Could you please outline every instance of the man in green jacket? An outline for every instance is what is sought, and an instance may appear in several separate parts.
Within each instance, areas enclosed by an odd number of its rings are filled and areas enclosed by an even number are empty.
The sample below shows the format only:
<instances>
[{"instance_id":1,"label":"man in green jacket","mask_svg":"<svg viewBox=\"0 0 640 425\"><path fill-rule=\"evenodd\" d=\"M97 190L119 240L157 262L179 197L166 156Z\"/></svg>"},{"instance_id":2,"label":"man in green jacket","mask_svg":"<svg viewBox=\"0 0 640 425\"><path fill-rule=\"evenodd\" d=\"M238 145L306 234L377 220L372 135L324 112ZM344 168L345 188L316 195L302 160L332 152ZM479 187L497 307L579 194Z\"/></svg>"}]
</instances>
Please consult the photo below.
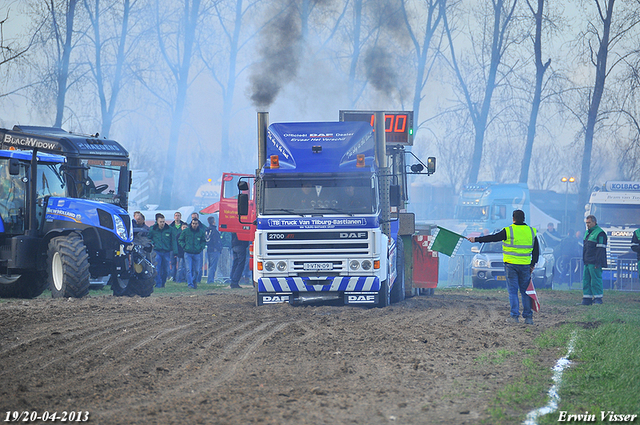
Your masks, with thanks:
<instances>
[{"instance_id":1,"label":"man in green jacket","mask_svg":"<svg viewBox=\"0 0 640 425\"><path fill-rule=\"evenodd\" d=\"M196 289L198 272L202 269L202 252L206 245L206 235L205 231L200 224L200 220L196 219L191 221L190 226L181 233L178 240L178 244L183 248L187 272L187 283L190 288Z\"/></svg>"},{"instance_id":2,"label":"man in green jacket","mask_svg":"<svg viewBox=\"0 0 640 425\"><path fill-rule=\"evenodd\" d=\"M169 273L169 269L172 252L177 252L178 249L175 235L175 231L173 227L166 224L165 218L163 214L159 213L156 216L156 222L149 231L148 235L152 242L156 253L157 268L156 283L157 288L164 287Z\"/></svg>"},{"instance_id":3,"label":"man in green jacket","mask_svg":"<svg viewBox=\"0 0 640 425\"><path fill-rule=\"evenodd\" d=\"M603 299L602 269L607 267L607 258L606 254L607 238L607 234L597 224L596 216L588 215L585 221L587 229L583 239L583 261L584 265L583 276L583 297L581 305L603 304Z\"/></svg>"}]
</instances>

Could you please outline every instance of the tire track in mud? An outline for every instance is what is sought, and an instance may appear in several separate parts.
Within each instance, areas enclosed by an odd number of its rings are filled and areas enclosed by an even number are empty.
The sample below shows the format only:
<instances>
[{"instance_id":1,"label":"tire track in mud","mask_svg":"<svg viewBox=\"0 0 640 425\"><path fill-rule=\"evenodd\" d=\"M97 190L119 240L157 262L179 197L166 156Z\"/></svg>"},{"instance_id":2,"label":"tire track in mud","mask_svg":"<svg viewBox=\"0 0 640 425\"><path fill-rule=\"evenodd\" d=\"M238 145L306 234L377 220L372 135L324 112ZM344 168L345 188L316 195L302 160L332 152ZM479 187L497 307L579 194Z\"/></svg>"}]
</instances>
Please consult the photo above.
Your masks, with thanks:
<instances>
[{"instance_id":1,"label":"tire track in mud","mask_svg":"<svg viewBox=\"0 0 640 425\"><path fill-rule=\"evenodd\" d=\"M50 365L98 346L110 335L112 339L117 340L120 336L120 329L137 324L139 320L128 318L117 321L114 328L111 324L103 324L101 328L97 329L86 324L71 328L61 329L60 322L54 327L44 329L37 335L3 350L0 354L3 358L8 358L12 353L23 349L41 353L37 356L32 358L30 364L20 364L12 372L18 372L26 367L31 368L32 364L38 365L38 371L42 372Z\"/></svg>"},{"instance_id":2,"label":"tire track in mud","mask_svg":"<svg viewBox=\"0 0 640 425\"><path fill-rule=\"evenodd\" d=\"M39 327L35 332L33 328L26 329L26 325L22 330L16 331L21 335L26 334L30 335L28 339L21 339L19 336L18 342L0 350L0 357L8 356L13 351L22 347L38 344L50 343L52 337L60 336L66 339L75 338L85 338L89 339L96 338L106 332L113 331L112 324L102 324L102 328L87 327L85 323L72 322L68 319L66 320L70 323L64 322L49 323ZM123 318L114 325L118 326L126 326L131 323L135 323L135 319L129 318Z\"/></svg>"},{"instance_id":3,"label":"tire track in mud","mask_svg":"<svg viewBox=\"0 0 640 425\"><path fill-rule=\"evenodd\" d=\"M163 382L175 382L175 385L165 385L164 390L158 399L141 401L134 406L130 405L125 409L119 407L109 410L108 416L130 415L133 410L141 411L154 410L154 406L186 399L213 390L229 381L236 375L237 371L257 350L267 339L282 331L294 322L289 321L277 324L271 321L260 323L249 321L230 327L223 332L215 331L209 332L206 336L213 336L200 348L204 351L215 345L221 345L221 351L215 359L209 359L200 367L195 364L200 361L192 354L177 370L169 371L156 381L155 385L164 385Z\"/></svg>"},{"instance_id":4,"label":"tire track in mud","mask_svg":"<svg viewBox=\"0 0 640 425\"><path fill-rule=\"evenodd\" d=\"M485 360L499 349L519 354L543 328L532 328L530 335L521 335L523 329L504 326L509 309L506 294L443 293L430 297L414 297L384 309L348 307L278 305L254 308L253 294L219 291L211 294L124 299L80 300L74 303L37 301L28 306L0 306L3 365L1 371L0 406L5 408L50 410L76 405L90 411L92 422L103 424L238 423L322 424L327 423L388 423L393 415L397 423L477 423L486 417L487 404L492 394L518 377L521 364L517 355L506 357L501 365ZM18 367L18 373L7 372Z\"/></svg>"}]
</instances>

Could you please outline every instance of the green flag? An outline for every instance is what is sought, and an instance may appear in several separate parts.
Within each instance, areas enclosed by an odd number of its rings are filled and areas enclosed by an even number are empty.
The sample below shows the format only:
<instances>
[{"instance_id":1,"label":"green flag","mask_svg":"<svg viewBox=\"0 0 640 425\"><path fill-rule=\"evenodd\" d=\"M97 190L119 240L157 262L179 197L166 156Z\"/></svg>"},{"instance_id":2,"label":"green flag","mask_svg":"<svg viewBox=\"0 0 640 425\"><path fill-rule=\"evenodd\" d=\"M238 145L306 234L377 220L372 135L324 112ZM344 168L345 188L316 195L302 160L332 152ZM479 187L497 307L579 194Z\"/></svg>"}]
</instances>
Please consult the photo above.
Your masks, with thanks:
<instances>
[{"instance_id":1,"label":"green flag","mask_svg":"<svg viewBox=\"0 0 640 425\"><path fill-rule=\"evenodd\" d=\"M459 247L464 237L463 236L438 226L437 229L432 237L432 242L428 249L439 252L449 256L453 256Z\"/></svg>"}]
</instances>

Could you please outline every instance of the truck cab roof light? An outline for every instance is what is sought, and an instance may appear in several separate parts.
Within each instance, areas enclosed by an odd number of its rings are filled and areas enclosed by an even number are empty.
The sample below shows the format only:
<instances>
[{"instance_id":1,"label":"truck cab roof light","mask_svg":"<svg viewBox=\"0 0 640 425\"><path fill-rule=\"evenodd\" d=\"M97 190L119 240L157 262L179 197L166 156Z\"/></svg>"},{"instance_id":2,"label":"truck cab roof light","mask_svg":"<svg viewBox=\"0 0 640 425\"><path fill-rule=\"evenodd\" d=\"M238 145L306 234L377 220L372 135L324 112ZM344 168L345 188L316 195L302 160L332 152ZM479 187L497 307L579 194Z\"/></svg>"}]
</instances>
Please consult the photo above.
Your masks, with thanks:
<instances>
[{"instance_id":1,"label":"truck cab roof light","mask_svg":"<svg viewBox=\"0 0 640 425\"><path fill-rule=\"evenodd\" d=\"M270 169L279 168L279 156L277 155L271 155L270 158Z\"/></svg>"},{"instance_id":2,"label":"truck cab roof light","mask_svg":"<svg viewBox=\"0 0 640 425\"><path fill-rule=\"evenodd\" d=\"M357 157L356 167L363 168L361 167L365 167L365 155L363 154L358 154Z\"/></svg>"}]
</instances>

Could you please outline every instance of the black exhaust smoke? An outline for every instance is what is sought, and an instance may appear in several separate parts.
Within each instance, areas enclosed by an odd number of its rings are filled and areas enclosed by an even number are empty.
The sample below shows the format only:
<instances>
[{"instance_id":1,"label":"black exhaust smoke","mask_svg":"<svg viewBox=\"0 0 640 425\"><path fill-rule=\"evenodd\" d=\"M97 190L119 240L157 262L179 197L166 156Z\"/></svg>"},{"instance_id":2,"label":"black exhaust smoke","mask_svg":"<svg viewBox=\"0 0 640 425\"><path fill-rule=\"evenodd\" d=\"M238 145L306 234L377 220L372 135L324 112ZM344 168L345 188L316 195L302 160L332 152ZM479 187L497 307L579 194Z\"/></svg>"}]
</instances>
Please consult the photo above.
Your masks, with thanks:
<instances>
[{"instance_id":1,"label":"black exhaust smoke","mask_svg":"<svg viewBox=\"0 0 640 425\"><path fill-rule=\"evenodd\" d=\"M263 108L271 105L284 85L295 77L299 68L301 52L301 34L300 23L294 8L290 8L283 17L276 17L273 21L264 31L265 36L262 40L261 53L261 61L254 67L254 71L250 78L252 90L251 100L256 107Z\"/></svg>"}]
</instances>

